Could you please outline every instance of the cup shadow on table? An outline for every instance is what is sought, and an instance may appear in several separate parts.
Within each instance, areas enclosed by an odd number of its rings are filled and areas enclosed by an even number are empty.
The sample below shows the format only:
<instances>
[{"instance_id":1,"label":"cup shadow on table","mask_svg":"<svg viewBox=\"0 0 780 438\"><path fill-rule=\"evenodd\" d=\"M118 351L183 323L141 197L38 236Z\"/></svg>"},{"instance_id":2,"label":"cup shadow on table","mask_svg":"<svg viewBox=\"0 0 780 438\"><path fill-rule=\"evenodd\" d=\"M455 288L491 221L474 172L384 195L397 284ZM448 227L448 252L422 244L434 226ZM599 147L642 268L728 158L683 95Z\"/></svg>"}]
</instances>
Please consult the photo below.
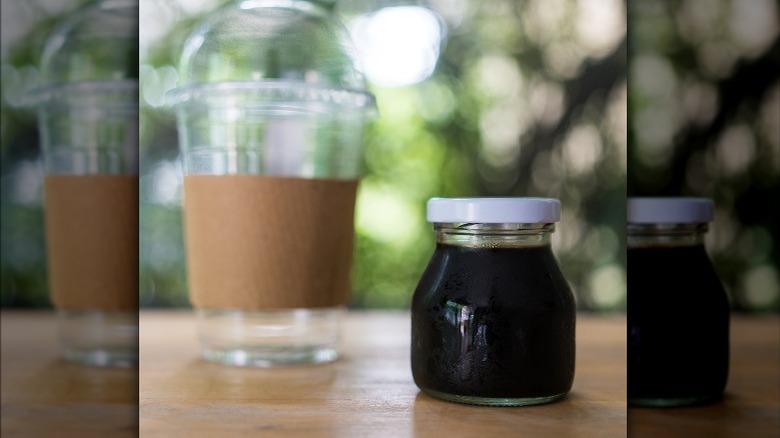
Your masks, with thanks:
<instances>
[{"instance_id":1,"label":"cup shadow on table","mask_svg":"<svg viewBox=\"0 0 780 438\"><path fill-rule=\"evenodd\" d=\"M17 433L24 435L51 434L65 436L84 436L97 434L108 436L136 436L138 428L138 369L134 367L128 368L107 368L83 365L59 359L45 363L36 371L16 381L5 381L4 391L15 394L13 400L3 400L3 431L13 435Z\"/></svg>"},{"instance_id":2,"label":"cup shadow on table","mask_svg":"<svg viewBox=\"0 0 780 438\"><path fill-rule=\"evenodd\" d=\"M172 388L186 388L186 397L200 399L241 401L274 401L274 403L282 403L297 396L316 397L323 396L329 392L337 376L336 363L266 368L234 366L209 362L201 359L193 359L172 378L165 383ZM301 403L297 399L294 403Z\"/></svg>"}]
</instances>

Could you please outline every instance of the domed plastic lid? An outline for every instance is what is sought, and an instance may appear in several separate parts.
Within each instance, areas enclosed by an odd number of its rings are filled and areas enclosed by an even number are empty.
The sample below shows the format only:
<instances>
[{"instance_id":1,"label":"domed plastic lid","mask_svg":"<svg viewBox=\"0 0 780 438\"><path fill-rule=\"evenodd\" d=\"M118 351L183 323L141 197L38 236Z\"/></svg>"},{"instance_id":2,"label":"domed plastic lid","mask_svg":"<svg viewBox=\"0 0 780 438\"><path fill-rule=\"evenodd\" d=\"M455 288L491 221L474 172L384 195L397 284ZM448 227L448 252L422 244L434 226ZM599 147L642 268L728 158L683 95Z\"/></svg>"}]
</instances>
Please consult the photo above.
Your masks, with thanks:
<instances>
[{"instance_id":1,"label":"domed plastic lid","mask_svg":"<svg viewBox=\"0 0 780 438\"><path fill-rule=\"evenodd\" d=\"M429 222L436 223L551 223L560 221L560 203L557 199L547 198L527 198L518 197L514 198L431 198L427 204L427 218Z\"/></svg>"},{"instance_id":2,"label":"domed plastic lid","mask_svg":"<svg viewBox=\"0 0 780 438\"><path fill-rule=\"evenodd\" d=\"M289 102L309 102L353 108L374 108L373 96L366 92L364 77L357 65L355 49L345 28L331 14L332 1L241 0L233 2L207 17L186 40L179 64L179 87L168 94L169 103L175 105L194 100L204 103L219 104L225 95L237 96L243 105Z\"/></svg>"},{"instance_id":3,"label":"domed plastic lid","mask_svg":"<svg viewBox=\"0 0 780 438\"><path fill-rule=\"evenodd\" d=\"M627 222L635 224L676 224L707 223L713 219L714 202L707 198L681 198L629 198L627 208Z\"/></svg>"},{"instance_id":4,"label":"domed plastic lid","mask_svg":"<svg viewBox=\"0 0 780 438\"><path fill-rule=\"evenodd\" d=\"M139 33L138 0L99 0L91 3L66 17L46 40L41 61L41 77L40 86L32 91L30 97L30 104L40 104L55 98L97 89L113 92L121 92L124 88L137 90L138 74L138 39Z\"/></svg>"}]
</instances>

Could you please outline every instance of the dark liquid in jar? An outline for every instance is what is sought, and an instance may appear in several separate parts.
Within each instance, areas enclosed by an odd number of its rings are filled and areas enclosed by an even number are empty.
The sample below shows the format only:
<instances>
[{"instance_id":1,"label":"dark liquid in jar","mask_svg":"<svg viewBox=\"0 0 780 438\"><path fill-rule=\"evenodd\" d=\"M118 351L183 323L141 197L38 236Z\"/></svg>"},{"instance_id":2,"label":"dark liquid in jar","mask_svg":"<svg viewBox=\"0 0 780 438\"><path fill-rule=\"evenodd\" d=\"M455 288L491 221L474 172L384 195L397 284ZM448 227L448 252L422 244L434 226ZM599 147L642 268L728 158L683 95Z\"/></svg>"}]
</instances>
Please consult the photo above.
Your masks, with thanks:
<instances>
[{"instance_id":1,"label":"dark liquid in jar","mask_svg":"<svg viewBox=\"0 0 780 438\"><path fill-rule=\"evenodd\" d=\"M455 395L491 398L520 398L547 397L568 392L573 383L575 355L575 304L572 292L560 271L549 246L522 248L473 248L439 244L414 294L412 309L412 371L417 387Z\"/></svg>"},{"instance_id":2,"label":"dark liquid in jar","mask_svg":"<svg viewBox=\"0 0 780 438\"><path fill-rule=\"evenodd\" d=\"M696 399L700 402L717 399L721 396L727 380L728 368L729 305L726 294L707 256L703 245L673 247L641 247L628 249L628 399Z\"/></svg>"}]
</instances>

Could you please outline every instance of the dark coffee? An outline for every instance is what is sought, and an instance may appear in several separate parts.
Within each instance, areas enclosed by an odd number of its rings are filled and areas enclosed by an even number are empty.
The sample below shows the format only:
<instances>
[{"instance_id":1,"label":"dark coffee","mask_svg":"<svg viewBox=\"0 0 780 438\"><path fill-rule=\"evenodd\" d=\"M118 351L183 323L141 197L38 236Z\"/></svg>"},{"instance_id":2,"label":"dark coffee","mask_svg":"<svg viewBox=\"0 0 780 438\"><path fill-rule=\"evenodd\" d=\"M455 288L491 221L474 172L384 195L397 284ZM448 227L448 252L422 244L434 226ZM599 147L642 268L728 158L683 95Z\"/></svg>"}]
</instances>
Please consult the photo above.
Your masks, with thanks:
<instances>
[{"instance_id":1,"label":"dark coffee","mask_svg":"<svg viewBox=\"0 0 780 438\"><path fill-rule=\"evenodd\" d=\"M574 297L560 270L549 246L514 248L476 248L439 244L414 294L412 309L412 343L411 358L414 381L420 389L458 396L492 398L526 398L549 397L568 393L573 383L575 355L575 321L576 313Z\"/></svg>"},{"instance_id":2,"label":"dark coffee","mask_svg":"<svg viewBox=\"0 0 780 438\"><path fill-rule=\"evenodd\" d=\"M719 399L725 387L728 371L729 306L726 294L707 256L703 244L692 246L654 247L628 248L628 403L658 405L694 404Z\"/></svg>"}]
</instances>

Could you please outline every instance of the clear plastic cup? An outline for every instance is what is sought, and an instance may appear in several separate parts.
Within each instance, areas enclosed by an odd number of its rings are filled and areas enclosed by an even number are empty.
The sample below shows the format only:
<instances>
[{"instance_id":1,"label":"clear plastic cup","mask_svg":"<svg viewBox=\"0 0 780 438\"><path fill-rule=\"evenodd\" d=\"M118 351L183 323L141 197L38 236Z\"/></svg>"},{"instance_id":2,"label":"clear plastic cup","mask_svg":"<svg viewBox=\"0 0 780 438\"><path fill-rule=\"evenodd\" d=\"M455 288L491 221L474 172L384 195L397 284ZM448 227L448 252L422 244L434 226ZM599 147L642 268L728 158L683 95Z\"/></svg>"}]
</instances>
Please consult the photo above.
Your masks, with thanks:
<instances>
[{"instance_id":1,"label":"clear plastic cup","mask_svg":"<svg viewBox=\"0 0 780 438\"><path fill-rule=\"evenodd\" d=\"M30 93L30 103L36 107L45 168L44 200L50 297L58 313L60 335L64 358L75 362L103 366L134 366L138 360L138 66L138 0L95 1L66 17L47 39L42 56L40 86Z\"/></svg>"},{"instance_id":2,"label":"clear plastic cup","mask_svg":"<svg viewBox=\"0 0 780 438\"><path fill-rule=\"evenodd\" d=\"M234 2L207 16L186 41L179 69L179 87L168 96L176 109L180 145L184 166L184 211L189 295L197 313L203 358L233 365L260 366L328 362L338 358L339 319L349 301L354 207L361 160L363 128L374 109L374 98L367 92L345 29L331 15L332 2L253 2Z\"/></svg>"}]
</instances>

